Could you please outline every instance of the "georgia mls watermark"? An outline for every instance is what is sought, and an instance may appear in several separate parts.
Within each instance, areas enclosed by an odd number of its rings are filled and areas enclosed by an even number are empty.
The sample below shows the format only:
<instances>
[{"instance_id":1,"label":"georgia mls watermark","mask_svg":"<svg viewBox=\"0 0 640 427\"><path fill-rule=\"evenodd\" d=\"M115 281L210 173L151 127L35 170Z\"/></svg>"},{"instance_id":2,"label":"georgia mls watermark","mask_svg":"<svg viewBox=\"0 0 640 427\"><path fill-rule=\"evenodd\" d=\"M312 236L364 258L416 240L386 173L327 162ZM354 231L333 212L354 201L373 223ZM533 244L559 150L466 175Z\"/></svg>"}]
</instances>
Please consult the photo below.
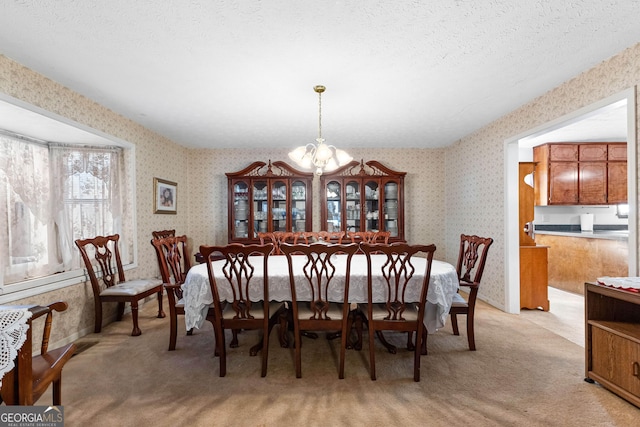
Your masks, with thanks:
<instances>
[{"instance_id":1,"label":"georgia mls watermark","mask_svg":"<svg viewBox=\"0 0 640 427\"><path fill-rule=\"evenodd\" d=\"M64 410L63 406L0 406L0 427L64 427Z\"/></svg>"}]
</instances>

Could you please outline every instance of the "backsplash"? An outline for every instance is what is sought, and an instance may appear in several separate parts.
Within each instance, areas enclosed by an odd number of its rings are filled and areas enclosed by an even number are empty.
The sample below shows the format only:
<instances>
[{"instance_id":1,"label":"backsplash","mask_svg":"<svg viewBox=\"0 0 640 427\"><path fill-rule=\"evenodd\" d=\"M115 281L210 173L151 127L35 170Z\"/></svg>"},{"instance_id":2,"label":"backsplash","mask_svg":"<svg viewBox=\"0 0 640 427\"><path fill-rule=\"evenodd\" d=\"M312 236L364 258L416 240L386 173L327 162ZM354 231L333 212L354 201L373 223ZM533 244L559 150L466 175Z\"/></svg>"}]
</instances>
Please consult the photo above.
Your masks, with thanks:
<instances>
[{"instance_id":1,"label":"backsplash","mask_svg":"<svg viewBox=\"0 0 640 427\"><path fill-rule=\"evenodd\" d=\"M603 206L600 205L596 206L534 206L534 222L536 226L557 225L575 225L579 231L580 227L580 215L588 213L593 214L593 222L594 228L603 229L625 229L628 225L628 218L620 218L617 214L618 210L616 205Z\"/></svg>"}]
</instances>

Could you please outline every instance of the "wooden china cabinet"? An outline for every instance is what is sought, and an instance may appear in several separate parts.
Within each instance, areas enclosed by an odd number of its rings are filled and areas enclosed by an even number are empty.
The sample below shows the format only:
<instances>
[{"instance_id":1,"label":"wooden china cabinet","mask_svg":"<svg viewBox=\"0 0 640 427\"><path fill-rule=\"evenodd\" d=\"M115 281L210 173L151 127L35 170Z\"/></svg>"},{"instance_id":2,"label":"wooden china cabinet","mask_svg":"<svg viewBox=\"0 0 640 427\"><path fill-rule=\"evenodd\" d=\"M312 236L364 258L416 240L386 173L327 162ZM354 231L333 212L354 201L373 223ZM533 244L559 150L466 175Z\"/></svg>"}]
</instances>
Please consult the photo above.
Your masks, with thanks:
<instances>
[{"instance_id":1,"label":"wooden china cabinet","mask_svg":"<svg viewBox=\"0 0 640 427\"><path fill-rule=\"evenodd\" d=\"M257 233L280 231L294 232L311 231L312 225L312 189L313 173L296 170L284 162L278 161L265 163L259 161L253 163L246 168L237 172L227 173L228 181L228 243L259 243Z\"/></svg>"},{"instance_id":2,"label":"wooden china cabinet","mask_svg":"<svg viewBox=\"0 0 640 427\"><path fill-rule=\"evenodd\" d=\"M347 237L350 232L367 231L390 231L390 242L405 241L404 234L404 201L403 197L405 172L399 172L388 168L376 161L353 161L331 173L323 174L320 178L322 196L321 201L321 226L324 231L346 231Z\"/></svg>"}]
</instances>

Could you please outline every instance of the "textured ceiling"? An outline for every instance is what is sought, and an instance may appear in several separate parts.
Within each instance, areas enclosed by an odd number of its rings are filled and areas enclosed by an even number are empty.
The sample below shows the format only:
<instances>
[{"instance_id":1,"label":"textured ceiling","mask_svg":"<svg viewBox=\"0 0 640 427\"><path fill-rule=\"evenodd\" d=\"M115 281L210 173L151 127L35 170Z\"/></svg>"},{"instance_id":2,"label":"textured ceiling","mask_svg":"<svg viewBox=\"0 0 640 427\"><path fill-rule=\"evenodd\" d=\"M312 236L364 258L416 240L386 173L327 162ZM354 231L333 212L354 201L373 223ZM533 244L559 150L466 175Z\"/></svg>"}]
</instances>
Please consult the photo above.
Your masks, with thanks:
<instances>
[{"instance_id":1,"label":"textured ceiling","mask_svg":"<svg viewBox=\"0 0 640 427\"><path fill-rule=\"evenodd\" d=\"M328 87L322 98L322 127L324 139L340 147L444 147L640 41L640 6L637 1L592 0L368 1L267 0L263 1L73 0L3 0L0 4L0 53L187 147L291 147L313 141L317 137L318 99L312 87L318 83Z\"/></svg>"}]
</instances>

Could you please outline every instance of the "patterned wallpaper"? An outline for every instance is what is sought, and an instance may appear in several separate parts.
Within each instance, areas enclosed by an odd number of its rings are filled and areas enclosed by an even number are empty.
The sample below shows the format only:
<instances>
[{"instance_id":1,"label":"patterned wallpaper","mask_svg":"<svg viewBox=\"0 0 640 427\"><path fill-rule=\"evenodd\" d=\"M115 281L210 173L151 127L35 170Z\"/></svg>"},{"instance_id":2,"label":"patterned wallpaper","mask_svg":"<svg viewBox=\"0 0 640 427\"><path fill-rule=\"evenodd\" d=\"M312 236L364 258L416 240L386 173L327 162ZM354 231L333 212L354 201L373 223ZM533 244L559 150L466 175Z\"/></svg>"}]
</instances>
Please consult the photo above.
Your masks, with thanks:
<instances>
[{"instance_id":1,"label":"patterned wallpaper","mask_svg":"<svg viewBox=\"0 0 640 427\"><path fill-rule=\"evenodd\" d=\"M494 238L479 293L481 298L500 308L505 308L505 292L504 195L504 144L505 140L627 89L636 86L640 80L640 43L593 67L558 87L461 140L447 149L445 156L446 232L445 240L450 243L447 248L446 259L450 260L457 256L452 242L457 240L461 231Z\"/></svg>"},{"instance_id":2,"label":"patterned wallpaper","mask_svg":"<svg viewBox=\"0 0 640 427\"><path fill-rule=\"evenodd\" d=\"M435 243L438 248L436 258L456 263L460 232L494 237L480 293L480 297L499 307L504 307L505 296L504 239L504 140L635 85L640 78L640 43L589 70L449 147L441 149L359 149L349 150L355 159L378 160L390 168L406 172L406 237L411 242ZM0 55L0 91L11 96L135 144L136 148L136 184L137 238L139 267L126 273L131 278L158 275L155 256L149 243L151 230L173 228L192 237L192 245L225 243L227 234L226 181L225 172L240 170L255 160L287 160L287 150L231 149L189 150L166 139L72 91ZM81 284L40 296L15 302L20 304L41 303L62 299L69 301L70 309L61 317L64 327L57 330L52 340L92 331L93 325L93 309L89 286ZM157 215L152 213L153 176L178 182L177 215ZM319 223L319 204L317 196L314 208L314 225ZM320 190L316 179L314 189L316 196Z\"/></svg>"}]
</instances>

